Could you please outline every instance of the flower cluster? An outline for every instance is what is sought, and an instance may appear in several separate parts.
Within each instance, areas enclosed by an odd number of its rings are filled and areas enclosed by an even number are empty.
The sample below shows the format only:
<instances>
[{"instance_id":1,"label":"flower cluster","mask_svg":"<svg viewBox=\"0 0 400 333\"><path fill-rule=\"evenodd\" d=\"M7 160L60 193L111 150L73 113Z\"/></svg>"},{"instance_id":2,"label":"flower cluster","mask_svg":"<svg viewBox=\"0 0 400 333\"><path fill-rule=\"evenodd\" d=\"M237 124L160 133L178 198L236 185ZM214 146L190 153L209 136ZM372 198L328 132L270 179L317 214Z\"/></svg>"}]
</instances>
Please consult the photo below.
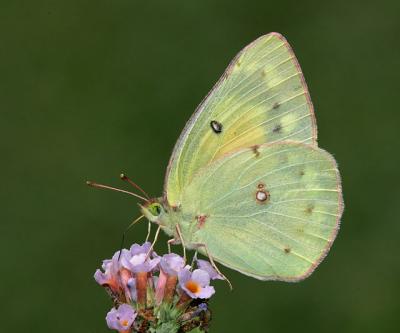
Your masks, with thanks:
<instances>
[{"instance_id":1,"label":"flower cluster","mask_svg":"<svg viewBox=\"0 0 400 333\"><path fill-rule=\"evenodd\" d=\"M134 244L129 250L124 249L115 253L112 259L103 261L102 269L95 272L94 277L98 284L104 287L113 300L114 306L106 317L108 327L122 333L139 332L155 332L159 333L166 332L206 332L211 315L206 302L215 292L214 286L210 286L210 280L223 279L208 261L196 259L196 269L187 265L182 257L173 253L159 256L152 250L150 242L146 242L142 245Z\"/></svg>"}]
</instances>

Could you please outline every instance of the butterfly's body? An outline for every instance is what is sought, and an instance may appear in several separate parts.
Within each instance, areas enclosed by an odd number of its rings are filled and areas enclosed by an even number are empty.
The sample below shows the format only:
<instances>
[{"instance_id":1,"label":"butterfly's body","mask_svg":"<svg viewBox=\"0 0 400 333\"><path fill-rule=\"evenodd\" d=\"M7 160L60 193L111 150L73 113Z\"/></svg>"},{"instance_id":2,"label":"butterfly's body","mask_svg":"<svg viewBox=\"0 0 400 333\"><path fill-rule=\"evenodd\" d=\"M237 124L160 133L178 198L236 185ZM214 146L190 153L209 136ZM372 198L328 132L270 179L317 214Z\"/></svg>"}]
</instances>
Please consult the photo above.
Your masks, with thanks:
<instances>
[{"instance_id":1,"label":"butterfly's body","mask_svg":"<svg viewBox=\"0 0 400 333\"><path fill-rule=\"evenodd\" d=\"M282 36L275 32L261 37L242 50L229 66L224 74L190 119L176 145L168 167L165 183L164 196L142 207L143 214L151 221L156 223L176 241L181 241L189 249L196 248L216 261L250 276L264 280L296 281L308 276L325 256L336 236L343 207L339 172L333 157L317 146L317 131L313 108L301 70L290 46Z\"/></svg>"}]
</instances>

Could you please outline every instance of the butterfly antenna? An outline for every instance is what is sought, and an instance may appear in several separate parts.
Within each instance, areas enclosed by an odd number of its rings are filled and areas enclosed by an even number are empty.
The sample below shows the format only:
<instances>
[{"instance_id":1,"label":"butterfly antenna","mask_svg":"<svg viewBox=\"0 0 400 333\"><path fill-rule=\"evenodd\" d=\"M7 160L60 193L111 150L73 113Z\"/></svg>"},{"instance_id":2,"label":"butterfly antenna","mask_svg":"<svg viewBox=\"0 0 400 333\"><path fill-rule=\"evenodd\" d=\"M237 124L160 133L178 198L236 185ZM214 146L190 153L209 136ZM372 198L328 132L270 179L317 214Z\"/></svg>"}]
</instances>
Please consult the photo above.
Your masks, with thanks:
<instances>
[{"instance_id":1,"label":"butterfly antenna","mask_svg":"<svg viewBox=\"0 0 400 333\"><path fill-rule=\"evenodd\" d=\"M122 253L123 245L124 247L125 236L128 230L134 225L141 220L144 216L145 215L142 215L135 220L127 227L123 233L121 243L118 259L119 262Z\"/></svg>"},{"instance_id":2,"label":"butterfly antenna","mask_svg":"<svg viewBox=\"0 0 400 333\"><path fill-rule=\"evenodd\" d=\"M121 173L120 176L121 180L126 181L141 192L141 194L142 192L149 201L150 199L150 198L148 194L138 185L135 183L127 176L123 173Z\"/></svg>"},{"instance_id":3,"label":"butterfly antenna","mask_svg":"<svg viewBox=\"0 0 400 333\"><path fill-rule=\"evenodd\" d=\"M119 192L128 194L138 198L146 202L149 202L149 199L143 197L134 193L124 190L101 184L96 183L91 181L86 181L86 184L89 186L97 188L107 189Z\"/></svg>"}]
</instances>

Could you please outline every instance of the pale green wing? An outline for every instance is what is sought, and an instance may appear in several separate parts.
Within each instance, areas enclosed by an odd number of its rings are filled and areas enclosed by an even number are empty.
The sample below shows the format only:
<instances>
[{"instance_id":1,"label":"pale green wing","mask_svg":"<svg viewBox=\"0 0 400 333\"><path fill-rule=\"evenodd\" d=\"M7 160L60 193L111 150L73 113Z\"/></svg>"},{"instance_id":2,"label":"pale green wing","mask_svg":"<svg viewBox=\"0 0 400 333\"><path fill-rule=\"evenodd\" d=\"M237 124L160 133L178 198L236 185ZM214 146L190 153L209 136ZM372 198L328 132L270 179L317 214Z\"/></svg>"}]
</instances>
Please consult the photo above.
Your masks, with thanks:
<instances>
[{"instance_id":1,"label":"pale green wing","mask_svg":"<svg viewBox=\"0 0 400 333\"><path fill-rule=\"evenodd\" d=\"M188 238L192 236L191 243L206 243L214 259L224 265L253 277L264 280L274 280L296 281L309 275L324 257L328 251L337 233L343 208L340 178L334 158L325 151L313 146L296 143L282 142L238 151L224 157L213 163L198 174L184 192L182 206L182 213L191 223L183 226Z\"/></svg>"},{"instance_id":2,"label":"pale green wing","mask_svg":"<svg viewBox=\"0 0 400 333\"><path fill-rule=\"evenodd\" d=\"M312 105L301 69L291 48L287 42L280 34L272 33L261 37L242 50L234 59L218 82L198 108L187 124L174 149L166 175L165 190L169 204L173 206L180 204L182 191L192 179L196 171L229 152L253 145L287 140L291 140L316 145L317 131Z\"/></svg>"}]
</instances>

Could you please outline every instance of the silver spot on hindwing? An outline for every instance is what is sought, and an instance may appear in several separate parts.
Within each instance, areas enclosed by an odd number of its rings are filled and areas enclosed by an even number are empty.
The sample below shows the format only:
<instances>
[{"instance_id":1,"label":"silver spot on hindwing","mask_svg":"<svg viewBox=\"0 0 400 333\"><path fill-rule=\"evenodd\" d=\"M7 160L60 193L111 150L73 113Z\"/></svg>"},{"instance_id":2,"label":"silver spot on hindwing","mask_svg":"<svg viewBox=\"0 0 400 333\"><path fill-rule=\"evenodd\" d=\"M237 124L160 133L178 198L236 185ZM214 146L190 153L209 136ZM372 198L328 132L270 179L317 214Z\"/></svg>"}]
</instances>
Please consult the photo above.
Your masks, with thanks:
<instances>
[{"instance_id":1,"label":"silver spot on hindwing","mask_svg":"<svg viewBox=\"0 0 400 333\"><path fill-rule=\"evenodd\" d=\"M256 199L261 202L266 201L268 199L268 195L265 191L261 190L259 191L257 191L256 195Z\"/></svg>"},{"instance_id":2,"label":"silver spot on hindwing","mask_svg":"<svg viewBox=\"0 0 400 333\"><path fill-rule=\"evenodd\" d=\"M255 196L257 203L262 204L264 204L268 202L270 197L270 193L265 189L265 184L261 183L260 182L257 186L257 190Z\"/></svg>"}]
</instances>

